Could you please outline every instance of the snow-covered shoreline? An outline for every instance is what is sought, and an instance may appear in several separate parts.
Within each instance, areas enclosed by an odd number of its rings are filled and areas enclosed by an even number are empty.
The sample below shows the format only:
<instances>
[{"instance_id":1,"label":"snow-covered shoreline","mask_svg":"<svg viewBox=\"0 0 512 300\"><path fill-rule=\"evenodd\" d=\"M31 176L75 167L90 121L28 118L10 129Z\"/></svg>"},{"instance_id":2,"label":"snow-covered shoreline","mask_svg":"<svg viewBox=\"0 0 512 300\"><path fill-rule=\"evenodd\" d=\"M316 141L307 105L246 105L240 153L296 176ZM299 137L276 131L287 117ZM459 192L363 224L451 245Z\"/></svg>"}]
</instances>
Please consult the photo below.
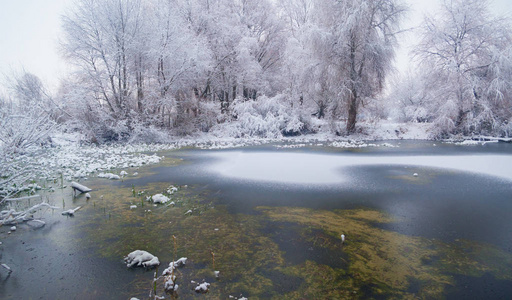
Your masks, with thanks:
<instances>
[{"instance_id":1,"label":"snow-covered shoreline","mask_svg":"<svg viewBox=\"0 0 512 300\"><path fill-rule=\"evenodd\" d=\"M266 145L274 144L278 148L297 148L310 146L343 148L388 147L396 147L385 141L402 140L416 140L433 141L429 136L429 124L399 124L389 122L383 125L374 128L368 127L365 134L354 135L349 137L342 137L327 133L310 134L292 137L266 138L250 137L244 138L220 137L205 134L198 136L175 138L167 143L153 144L139 144L121 143L106 145L81 145L80 136L76 134L65 135L61 134L52 138L52 146L29 148L23 153L18 153L5 156L0 162L0 166L3 173L0 182L0 196L10 196L18 190L29 191L35 187L41 188L33 183L44 181L55 184L59 183L63 185L63 181L81 180L117 169L137 168L146 165L159 163L163 157L157 153L184 148L213 149L224 149ZM469 146L500 141L510 142L510 140L490 137L477 138L473 137L462 137L464 138L441 141L464 146ZM14 176L20 176L17 182L7 180ZM28 187L27 183L32 183L32 187ZM16 183L16 188L12 187Z\"/></svg>"}]
</instances>

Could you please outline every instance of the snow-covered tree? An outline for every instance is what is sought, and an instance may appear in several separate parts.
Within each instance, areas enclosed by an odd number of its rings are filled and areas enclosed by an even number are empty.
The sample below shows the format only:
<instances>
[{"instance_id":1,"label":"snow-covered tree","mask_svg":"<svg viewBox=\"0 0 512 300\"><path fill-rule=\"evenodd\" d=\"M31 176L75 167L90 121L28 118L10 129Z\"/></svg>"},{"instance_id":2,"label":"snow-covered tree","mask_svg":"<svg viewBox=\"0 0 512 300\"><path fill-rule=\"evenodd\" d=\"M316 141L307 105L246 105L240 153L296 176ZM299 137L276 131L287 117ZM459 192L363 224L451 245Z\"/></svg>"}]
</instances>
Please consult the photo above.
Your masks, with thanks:
<instances>
[{"instance_id":1,"label":"snow-covered tree","mask_svg":"<svg viewBox=\"0 0 512 300\"><path fill-rule=\"evenodd\" d=\"M29 147L47 143L50 135L56 129L58 117L62 114L61 109L55 105L52 96L48 93L46 88L38 77L28 72L23 72L13 75L8 79L11 96L4 96L0 98L0 153L2 156L11 153L17 153L26 151Z\"/></svg>"},{"instance_id":2,"label":"snow-covered tree","mask_svg":"<svg viewBox=\"0 0 512 300\"><path fill-rule=\"evenodd\" d=\"M510 29L510 24L504 19L496 18L489 14L489 1L471 0L467 1L457 0L445 0L442 4L441 10L436 17L427 17L421 31L421 41L416 50L416 54L421 58L422 68L428 69L431 76L429 80L428 92L443 92L436 100L436 104L432 106L439 108L436 122L440 130L439 134L454 133L470 134L480 132L485 132L489 133L495 131L506 122L510 121L511 114L510 99L510 81L512 33Z\"/></svg>"},{"instance_id":3,"label":"snow-covered tree","mask_svg":"<svg viewBox=\"0 0 512 300\"><path fill-rule=\"evenodd\" d=\"M130 66L136 62L136 42L140 32L141 20L141 4L139 0L78 0L72 9L63 18L64 31L65 35L63 45L66 55L79 69L81 76L92 84L96 93L97 101L108 108L111 114L123 118L131 109L130 96L133 91L133 75L130 71Z\"/></svg>"},{"instance_id":4,"label":"snow-covered tree","mask_svg":"<svg viewBox=\"0 0 512 300\"><path fill-rule=\"evenodd\" d=\"M82 120L90 132L100 133L107 139L130 135L135 126L154 125L187 134L199 129L208 130L216 124L229 121L238 116L231 107L238 99L247 100L270 99L291 108L293 118L306 122L310 115L339 121L347 119L346 132L354 132L359 107L377 96L390 69L398 23L405 9L397 0L371 1L320 0L288 0L277 3L269 0L256 1L238 0L78 0L63 19L65 35L63 46L66 55L77 67L74 80L79 86L65 88L68 94L62 96L74 115L70 120Z\"/></svg>"},{"instance_id":5,"label":"snow-covered tree","mask_svg":"<svg viewBox=\"0 0 512 300\"><path fill-rule=\"evenodd\" d=\"M295 86L301 103L311 103L316 116L321 118L327 115L334 120L346 119L346 133L354 132L360 106L373 99L381 92L385 78L390 71L396 43L396 36L399 31L399 24L406 8L398 1L365 1L323 0L319 1L289 0L282 4L285 17L293 34L288 43L288 53L291 60L287 60L287 70L294 79L289 82L290 86ZM296 76L298 67L303 69L302 75Z\"/></svg>"},{"instance_id":6,"label":"snow-covered tree","mask_svg":"<svg viewBox=\"0 0 512 300\"><path fill-rule=\"evenodd\" d=\"M358 114L359 107L375 97L383 88L386 76L392 68L392 61L396 44L396 36L399 31L400 22L406 9L400 2L392 0L349 1L339 0L333 6L327 0L327 5L323 9L327 14L322 18L322 22L330 29L330 41L332 49L332 57L333 63L341 72L339 94L343 100L341 104L347 108L347 118L346 129L348 133L354 132Z\"/></svg>"}]
</instances>

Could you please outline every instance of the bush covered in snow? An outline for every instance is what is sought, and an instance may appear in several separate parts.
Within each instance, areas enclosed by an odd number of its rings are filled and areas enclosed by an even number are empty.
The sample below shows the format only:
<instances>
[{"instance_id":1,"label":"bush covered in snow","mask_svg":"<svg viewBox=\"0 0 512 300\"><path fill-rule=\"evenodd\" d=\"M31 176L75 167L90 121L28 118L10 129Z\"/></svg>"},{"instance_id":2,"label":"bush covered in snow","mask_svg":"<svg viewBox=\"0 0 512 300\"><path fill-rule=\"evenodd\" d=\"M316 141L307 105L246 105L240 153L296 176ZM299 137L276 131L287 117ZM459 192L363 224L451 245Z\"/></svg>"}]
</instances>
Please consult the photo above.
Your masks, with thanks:
<instances>
[{"instance_id":1,"label":"bush covered in snow","mask_svg":"<svg viewBox=\"0 0 512 300\"><path fill-rule=\"evenodd\" d=\"M227 137L242 138L246 137L275 138L286 136L298 135L312 131L310 118L299 110L288 106L284 100L284 96L280 95L272 98L262 96L254 100L248 100L240 98L231 104L231 112L232 118L224 123L216 125L211 129L210 133L215 136L220 137Z\"/></svg>"}]
</instances>

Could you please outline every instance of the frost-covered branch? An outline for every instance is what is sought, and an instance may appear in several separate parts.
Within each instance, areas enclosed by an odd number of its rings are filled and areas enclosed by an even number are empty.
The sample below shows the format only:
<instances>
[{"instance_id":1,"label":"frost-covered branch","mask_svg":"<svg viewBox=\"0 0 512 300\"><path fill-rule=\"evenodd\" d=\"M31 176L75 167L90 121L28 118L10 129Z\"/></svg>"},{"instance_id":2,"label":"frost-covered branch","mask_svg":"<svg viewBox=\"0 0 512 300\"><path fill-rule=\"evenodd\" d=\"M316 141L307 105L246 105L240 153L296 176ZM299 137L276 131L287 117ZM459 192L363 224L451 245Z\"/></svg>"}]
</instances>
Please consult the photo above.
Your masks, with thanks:
<instances>
[{"instance_id":1,"label":"frost-covered branch","mask_svg":"<svg viewBox=\"0 0 512 300\"><path fill-rule=\"evenodd\" d=\"M5 225L12 225L28 221L33 219L33 214L36 212L45 208L48 209L58 209L58 207L49 204L45 202L33 206L26 210L21 212L17 212L13 209L9 210L5 210L0 212L0 224Z\"/></svg>"}]
</instances>

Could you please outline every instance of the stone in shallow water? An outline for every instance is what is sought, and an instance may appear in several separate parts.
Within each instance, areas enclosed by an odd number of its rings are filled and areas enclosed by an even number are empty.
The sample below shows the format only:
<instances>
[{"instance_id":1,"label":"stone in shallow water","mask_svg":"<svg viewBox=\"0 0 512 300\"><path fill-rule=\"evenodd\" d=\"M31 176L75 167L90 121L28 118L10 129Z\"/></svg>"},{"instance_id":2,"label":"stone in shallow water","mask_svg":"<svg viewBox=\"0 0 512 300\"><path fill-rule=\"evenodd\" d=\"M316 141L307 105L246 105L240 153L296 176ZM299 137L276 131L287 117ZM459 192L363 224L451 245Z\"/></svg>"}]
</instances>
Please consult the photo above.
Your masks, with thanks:
<instances>
[{"instance_id":1,"label":"stone in shallow water","mask_svg":"<svg viewBox=\"0 0 512 300\"><path fill-rule=\"evenodd\" d=\"M34 229L39 229L45 226L46 223L44 221L38 220L31 220L26 222L26 224L30 227Z\"/></svg>"}]
</instances>

